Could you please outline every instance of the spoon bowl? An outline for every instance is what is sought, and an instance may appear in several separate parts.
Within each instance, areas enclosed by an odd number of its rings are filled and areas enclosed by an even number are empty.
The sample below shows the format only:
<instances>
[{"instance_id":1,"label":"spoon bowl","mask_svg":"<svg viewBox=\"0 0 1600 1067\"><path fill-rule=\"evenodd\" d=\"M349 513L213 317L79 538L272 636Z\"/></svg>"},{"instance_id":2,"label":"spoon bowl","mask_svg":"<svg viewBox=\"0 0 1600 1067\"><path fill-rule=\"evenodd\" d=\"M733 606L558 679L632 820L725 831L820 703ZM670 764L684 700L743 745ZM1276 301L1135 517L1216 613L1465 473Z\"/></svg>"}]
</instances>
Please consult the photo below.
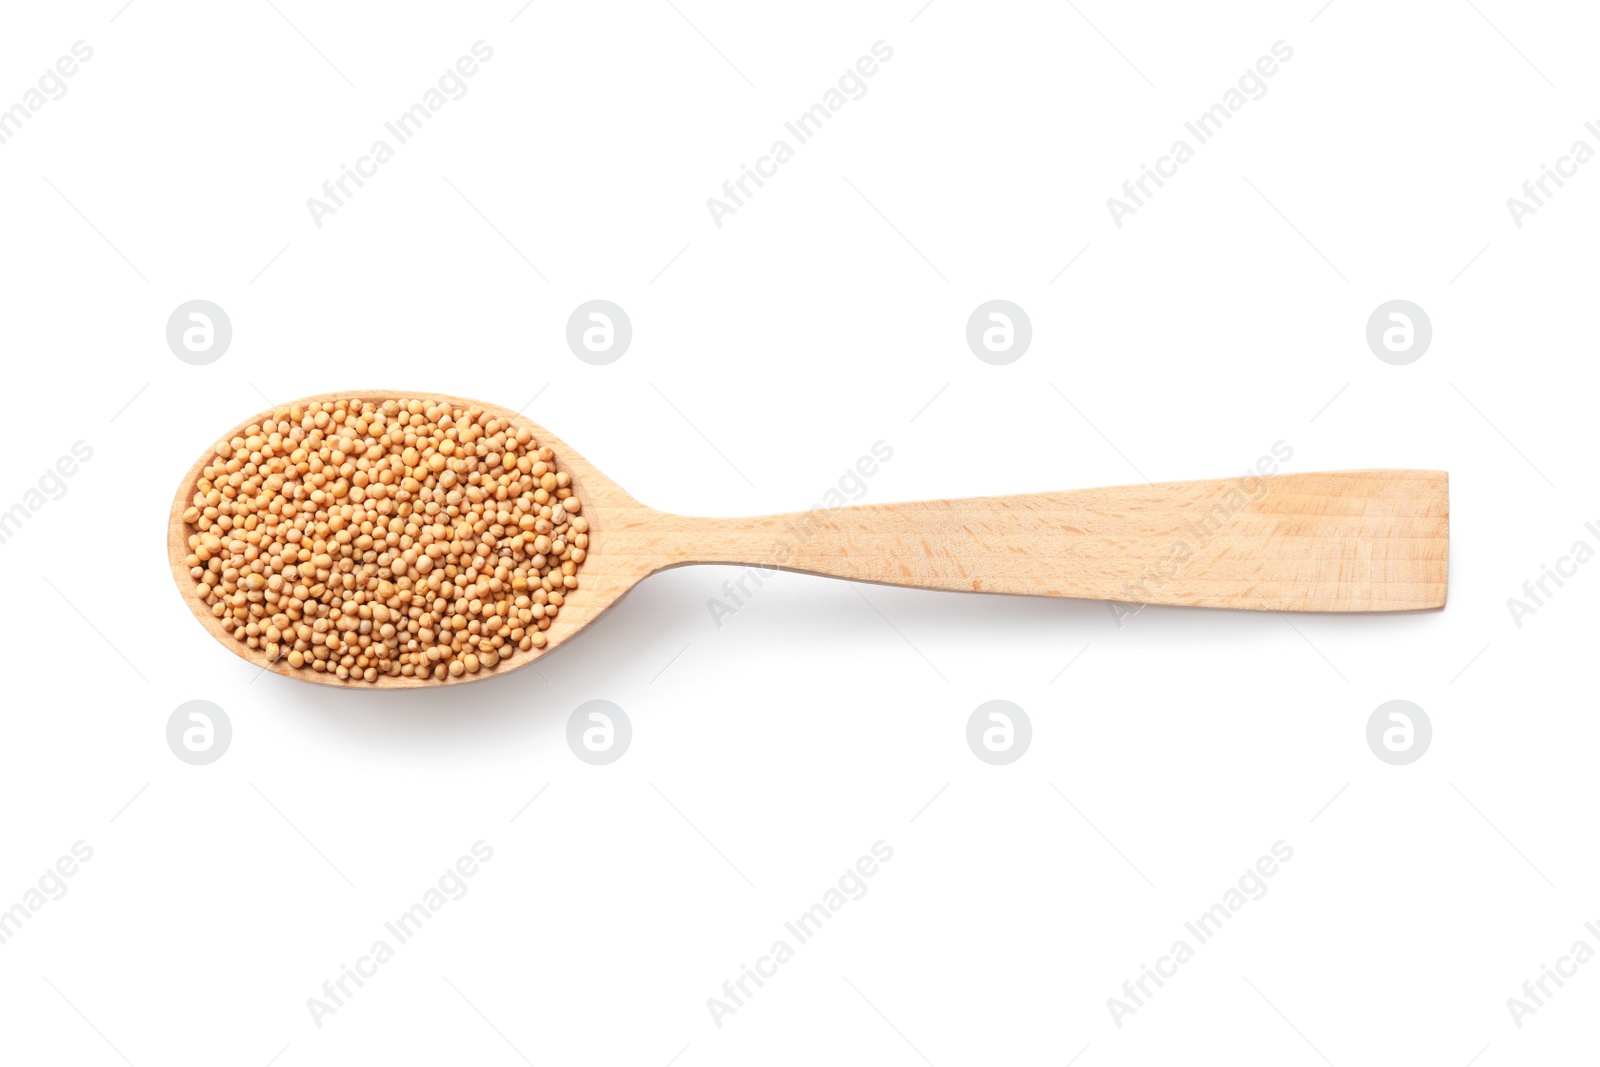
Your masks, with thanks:
<instances>
[{"instance_id":1,"label":"spoon bowl","mask_svg":"<svg viewBox=\"0 0 1600 1067\"><path fill-rule=\"evenodd\" d=\"M186 603L205 629L228 649L258 668L298 680L345 687L395 689L466 683L493 677L528 665L586 627L651 571L630 545L629 530L647 528L652 514L561 441L519 413L487 402L433 393L385 390L359 390L323 393L278 405L252 416L213 440L226 441L242 434L246 428L292 406L348 400L381 403L388 400L415 399L478 408L517 427L527 426L538 441L554 450L558 468L571 474L571 486L589 521L589 547L580 574L580 587L572 592L558 617L545 632L546 647L513 652L492 669L443 679L381 674L375 681L341 680L329 673L291 667L285 660L270 661L264 651L244 644L193 595L195 583L186 561L191 551L188 540L193 531L183 519L203 470L213 459L210 449L186 473L175 494L169 521L169 555L173 576Z\"/></svg>"}]
</instances>

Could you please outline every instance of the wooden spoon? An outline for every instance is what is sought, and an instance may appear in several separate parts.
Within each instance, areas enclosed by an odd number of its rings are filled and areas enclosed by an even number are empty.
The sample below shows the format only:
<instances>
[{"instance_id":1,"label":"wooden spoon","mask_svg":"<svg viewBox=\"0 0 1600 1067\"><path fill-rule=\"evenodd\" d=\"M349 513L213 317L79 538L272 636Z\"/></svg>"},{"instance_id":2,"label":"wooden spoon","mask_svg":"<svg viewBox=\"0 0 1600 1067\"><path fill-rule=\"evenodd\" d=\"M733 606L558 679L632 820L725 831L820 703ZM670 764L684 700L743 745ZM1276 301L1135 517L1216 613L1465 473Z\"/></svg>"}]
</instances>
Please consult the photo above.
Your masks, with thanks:
<instances>
[{"instance_id":1,"label":"wooden spoon","mask_svg":"<svg viewBox=\"0 0 1600 1067\"><path fill-rule=\"evenodd\" d=\"M525 666L577 634L653 572L694 563L745 565L928 589L1084 598L1124 602L1112 612L1120 618L1148 604L1307 612L1395 612L1443 608L1447 589L1448 475L1426 470L1368 470L1283 474L993 497L857 506L752 518L697 518L657 511L638 502L563 442L515 412L484 402L431 394L375 390L319 394L296 402L414 398L476 407L528 429L555 452L557 467L569 473L590 525L588 553L575 590L546 634L546 648L514 653L493 670L444 679L382 676L375 682L341 682L331 674L290 667L237 640L198 601L187 565L189 531L182 519L210 450L186 474L175 495L168 531L172 576L197 619L224 646L263 669L305 681L370 688L409 688L480 680ZM227 440L286 405L253 416L214 440Z\"/></svg>"}]
</instances>

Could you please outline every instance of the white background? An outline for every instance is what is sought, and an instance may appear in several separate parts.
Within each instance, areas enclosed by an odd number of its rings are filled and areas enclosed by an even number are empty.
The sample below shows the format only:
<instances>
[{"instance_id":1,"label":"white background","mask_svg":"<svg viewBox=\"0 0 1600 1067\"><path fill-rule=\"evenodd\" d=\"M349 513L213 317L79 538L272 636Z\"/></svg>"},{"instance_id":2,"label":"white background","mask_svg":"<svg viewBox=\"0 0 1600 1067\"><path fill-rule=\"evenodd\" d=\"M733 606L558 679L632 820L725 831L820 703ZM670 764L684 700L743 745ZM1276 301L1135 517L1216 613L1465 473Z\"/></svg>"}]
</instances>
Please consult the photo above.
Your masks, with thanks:
<instances>
[{"instance_id":1,"label":"white background","mask_svg":"<svg viewBox=\"0 0 1600 1067\"><path fill-rule=\"evenodd\" d=\"M1598 161L1516 228L1505 203L1600 118L1594 14L1582 5L1463 2L1185 5L898 3L374 4L107 2L6 7L0 27L0 107L12 105L79 39L94 56L0 151L7 428L0 508L11 507L80 438L95 455L0 551L7 594L0 909L14 904L79 839L95 854L0 952L0 1059L81 1064L602 1063L1152 1063L1205 1058L1274 1065L1565 1062L1591 1051L1600 964L1586 966L1518 1029L1505 1003L1600 920L1600 868L1594 853L1593 565L1516 627L1505 602L1600 520L1591 477ZM917 592L782 575L718 629L705 604L736 571L693 567L657 576L535 669L444 692L343 692L258 673L205 636L171 585L162 539L176 480L216 434L272 403L336 388L446 390L527 410L648 504L725 516L809 507L878 439L894 449L864 499L883 501L1229 476L1283 439L1294 470L1413 466L1451 472L1451 592L1444 612L1327 618L1151 608L1119 630L1104 604ZM344 208L316 228L305 204L481 38L495 56ZM1120 230L1105 203L1281 39L1295 51L1254 99ZM480 838L495 856L345 1007L315 1026L306 1004ZM894 58L720 230L704 204L881 39ZM1295 850L1267 887L1120 1029L1106 1005L1279 839ZM705 1005L879 839L895 857L721 1028ZM566 350L566 317L592 297L626 308L635 340L618 363L593 368ZM1033 346L1009 367L980 363L964 344L966 317L992 297L1028 310ZM198 297L227 309L235 339L214 365L180 363L163 337L171 310ZM1026 708L1035 736L1022 760L992 768L966 748L967 716L997 697ZM1380 363L1363 339L1371 310L1401 297L1431 316L1433 346L1409 367ZM192 768L166 748L167 717L191 698L223 706L235 733L221 761ZM601 697L627 709L633 746L605 768L579 762L564 740L572 709ZM1422 760L1394 768L1367 750L1367 717L1395 697L1425 708L1435 735Z\"/></svg>"}]
</instances>

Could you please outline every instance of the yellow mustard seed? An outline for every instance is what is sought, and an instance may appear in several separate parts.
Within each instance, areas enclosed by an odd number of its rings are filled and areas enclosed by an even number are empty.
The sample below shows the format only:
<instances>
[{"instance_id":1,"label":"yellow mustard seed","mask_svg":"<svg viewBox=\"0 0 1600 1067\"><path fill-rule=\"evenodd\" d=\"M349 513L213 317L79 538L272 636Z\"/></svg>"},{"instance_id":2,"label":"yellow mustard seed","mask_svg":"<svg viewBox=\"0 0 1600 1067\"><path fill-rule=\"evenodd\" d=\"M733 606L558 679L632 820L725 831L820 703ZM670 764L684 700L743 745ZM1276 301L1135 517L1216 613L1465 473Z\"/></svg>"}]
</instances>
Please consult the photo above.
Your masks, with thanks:
<instances>
[{"instance_id":1,"label":"yellow mustard seed","mask_svg":"<svg viewBox=\"0 0 1600 1067\"><path fill-rule=\"evenodd\" d=\"M241 642L290 667L359 683L394 677L446 679L490 671L515 653L548 647L546 631L577 582L590 531L570 478L530 429L451 402L341 400L283 407L212 450L183 513L195 596Z\"/></svg>"}]
</instances>

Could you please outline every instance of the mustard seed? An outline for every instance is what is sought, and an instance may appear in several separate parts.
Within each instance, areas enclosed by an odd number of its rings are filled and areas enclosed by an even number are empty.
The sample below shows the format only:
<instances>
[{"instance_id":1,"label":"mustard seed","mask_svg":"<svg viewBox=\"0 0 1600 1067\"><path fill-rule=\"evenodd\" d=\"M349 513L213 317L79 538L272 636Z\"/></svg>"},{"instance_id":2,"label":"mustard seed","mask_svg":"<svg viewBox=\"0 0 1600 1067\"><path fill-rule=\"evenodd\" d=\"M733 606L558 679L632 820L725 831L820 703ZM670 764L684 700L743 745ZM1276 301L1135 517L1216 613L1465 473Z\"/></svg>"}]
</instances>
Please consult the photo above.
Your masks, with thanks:
<instances>
[{"instance_id":1,"label":"mustard seed","mask_svg":"<svg viewBox=\"0 0 1600 1067\"><path fill-rule=\"evenodd\" d=\"M291 668L369 684L383 677L454 679L492 670L515 652L546 648L546 630L577 583L590 531L568 473L530 429L453 402L340 400L282 407L214 448L183 513L195 596L238 641Z\"/></svg>"}]
</instances>

